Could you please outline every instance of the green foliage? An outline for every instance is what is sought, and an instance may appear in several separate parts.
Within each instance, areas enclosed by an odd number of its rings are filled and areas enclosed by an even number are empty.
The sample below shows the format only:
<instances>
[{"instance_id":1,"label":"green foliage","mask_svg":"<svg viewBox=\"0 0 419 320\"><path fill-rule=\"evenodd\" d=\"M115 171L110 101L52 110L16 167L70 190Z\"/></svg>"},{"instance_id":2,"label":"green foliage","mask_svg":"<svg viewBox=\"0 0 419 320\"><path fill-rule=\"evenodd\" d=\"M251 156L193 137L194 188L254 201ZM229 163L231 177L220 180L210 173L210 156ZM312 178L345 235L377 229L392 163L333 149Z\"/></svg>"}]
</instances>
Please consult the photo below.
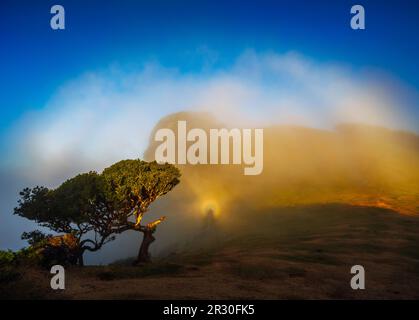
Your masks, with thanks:
<instances>
[{"instance_id":1,"label":"green foliage","mask_svg":"<svg viewBox=\"0 0 419 320\"><path fill-rule=\"evenodd\" d=\"M14 252L10 250L5 251L1 250L0 251L0 284L11 282L16 280L20 277L20 273L15 270L16 269L17 261L17 254Z\"/></svg>"},{"instance_id":2,"label":"green foliage","mask_svg":"<svg viewBox=\"0 0 419 320\"><path fill-rule=\"evenodd\" d=\"M148 162L137 159L138 160L123 160L107 168L103 171L103 175L110 184L115 192L117 199L132 209L138 207L141 212L145 212L150 204L159 197L164 195L174 188L180 181L180 171L174 166L170 164L158 164L156 161Z\"/></svg>"},{"instance_id":3,"label":"green foliage","mask_svg":"<svg viewBox=\"0 0 419 320\"><path fill-rule=\"evenodd\" d=\"M0 268L8 265L12 265L15 262L16 254L10 249L6 251L0 250Z\"/></svg>"},{"instance_id":4,"label":"green foliage","mask_svg":"<svg viewBox=\"0 0 419 320\"><path fill-rule=\"evenodd\" d=\"M103 177L102 175L92 171L92 172L80 174L73 178L66 181L56 189L54 190L52 194L54 198L54 209L63 218L68 218L75 223L89 223L92 218L96 219L105 212L114 203L113 194L111 191L110 186Z\"/></svg>"},{"instance_id":5,"label":"green foliage","mask_svg":"<svg viewBox=\"0 0 419 320\"><path fill-rule=\"evenodd\" d=\"M77 238L80 248L79 252L86 250L96 251L105 243L114 239L112 228L114 224L117 210L117 203L114 198L113 194L109 185L102 175L95 172L80 174L66 181L57 188L52 190L42 187L36 187L32 189L26 188L20 194L19 206L15 209L14 213L18 215L38 222L41 226L49 228L58 233L70 234ZM29 244L34 245L38 242L46 239L47 237L38 231L22 234L23 239L28 240ZM85 239L82 237L90 232L93 239ZM57 248L53 248L54 254L56 254Z\"/></svg>"},{"instance_id":6,"label":"green foliage","mask_svg":"<svg viewBox=\"0 0 419 320\"><path fill-rule=\"evenodd\" d=\"M14 214L18 215L42 224L49 219L53 215L51 211L51 193L49 189L44 187L37 186L33 188L26 188L22 190L19 194L21 198L18 202L18 206L14 210Z\"/></svg>"},{"instance_id":7,"label":"green foliage","mask_svg":"<svg viewBox=\"0 0 419 320\"><path fill-rule=\"evenodd\" d=\"M15 208L14 213L20 216L34 221L57 232L71 233L80 235L94 229L91 223L105 213L113 202L112 194L109 187L104 178L96 172L91 172L80 174L66 181L55 190L50 190L44 187L26 188L20 193L21 198L18 202L19 206Z\"/></svg>"},{"instance_id":8,"label":"green foliage","mask_svg":"<svg viewBox=\"0 0 419 320\"><path fill-rule=\"evenodd\" d=\"M22 276L20 270L22 265L26 268L33 266L42 266L43 258L41 252L38 247L33 246L29 246L29 247L21 249L15 252L11 250L3 251L0 250L0 283L4 284L10 282L16 281Z\"/></svg>"},{"instance_id":9,"label":"green foliage","mask_svg":"<svg viewBox=\"0 0 419 320\"><path fill-rule=\"evenodd\" d=\"M76 263L78 257L74 249L64 243L60 245L53 244L50 240L54 237L46 236L42 240L36 241L34 244L14 252L10 250L6 251L0 251L0 272L7 272L19 266L40 266L45 268L49 268L53 265L57 264L64 265L72 265Z\"/></svg>"},{"instance_id":10,"label":"green foliage","mask_svg":"<svg viewBox=\"0 0 419 320\"><path fill-rule=\"evenodd\" d=\"M25 264L32 264L33 262L37 263L38 257L37 249L33 247L27 247L29 248L24 248L14 252L11 250L4 251L0 251L0 268L9 267L14 267L18 265Z\"/></svg>"},{"instance_id":11,"label":"green foliage","mask_svg":"<svg viewBox=\"0 0 419 320\"><path fill-rule=\"evenodd\" d=\"M15 259L17 265L42 265L43 256L42 255L42 251L37 247L30 246L19 250L15 253L16 257L16 261Z\"/></svg>"},{"instance_id":12,"label":"green foliage","mask_svg":"<svg viewBox=\"0 0 419 320\"><path fill-rule=\"evenodd\" d=\"M53 235L47 234L49 235L47 235L42 232L38 230L33 230L35 231L27 232L23 232L21 236L22 241L23 240L27 240L28 244L32 246L43 242L47 239Z\"/></svg>"},{"instance_id":13,"label":"green foliage","mask_svg":"<svg viewBox=\"0 0 419 320\"><path fill-rule=\"evenodd\" d=\"M179 183L180 171L171 164L159 164L155 162L146 162L138 159L121 161L104 170L102 174L93 171L86 173L80 174L64 182L57 189L49 189L44 187L26 188L20 192L20 199L13 213L33 221L56 232L74 236L77 248L53 245L47 243L52 237L37 231L22 234L22 239L27 240L31 247L41 249L43 259L47 261L63 260L68 255L70 261L74 261L74 255L82 255L85 250L94 251L98 250L106 243L115 239L115 234L131 229L134 224L128 220L134 214L144 213L152 202L169 191ZM157 223L149 227L154 230ZM92 235L91 238L86 238L87 234ZM39 249L34 254L39 256Z\"/></svg>"}]
</instances>

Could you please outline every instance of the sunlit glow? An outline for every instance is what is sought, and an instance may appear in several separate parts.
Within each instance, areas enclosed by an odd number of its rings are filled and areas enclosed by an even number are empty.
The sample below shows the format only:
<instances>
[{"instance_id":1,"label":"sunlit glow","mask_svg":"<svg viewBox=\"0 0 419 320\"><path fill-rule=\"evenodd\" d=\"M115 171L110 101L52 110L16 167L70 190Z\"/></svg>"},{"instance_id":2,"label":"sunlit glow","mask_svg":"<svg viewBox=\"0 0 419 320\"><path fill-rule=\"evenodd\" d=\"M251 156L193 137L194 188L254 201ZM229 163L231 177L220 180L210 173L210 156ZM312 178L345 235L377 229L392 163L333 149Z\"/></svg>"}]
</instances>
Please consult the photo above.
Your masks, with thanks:
<instances>
[{"instance_id":1,"label":"sunlit glow","mask_svg":"<svg viewBox=\"0 0 419 320\"><path fill-rule=\"evenodd\" d=\"M212 211L212 213L214 216L218 216L220 213L220 208L218 202L213 199L207 199L202 202L201 211L203 214L204 215L210 214Z\"/></svg>"}]
</instances>

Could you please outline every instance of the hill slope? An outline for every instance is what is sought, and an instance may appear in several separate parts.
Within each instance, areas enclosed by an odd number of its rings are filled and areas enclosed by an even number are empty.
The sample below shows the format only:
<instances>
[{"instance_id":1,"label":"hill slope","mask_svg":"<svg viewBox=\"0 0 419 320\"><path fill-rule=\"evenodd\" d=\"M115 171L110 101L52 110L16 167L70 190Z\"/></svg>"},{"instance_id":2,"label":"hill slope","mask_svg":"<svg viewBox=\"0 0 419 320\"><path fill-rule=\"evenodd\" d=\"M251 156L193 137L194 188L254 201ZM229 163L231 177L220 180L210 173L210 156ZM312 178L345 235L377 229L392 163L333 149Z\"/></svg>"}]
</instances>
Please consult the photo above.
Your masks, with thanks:
<instances>
[{"instance_id":1,"label":"hill slope","mask_svg":"<svg viewBox=\"0 0 419 320\"><path fill-rule=\"evenodd\" d=\"M54 292L49 289L49 272L36 270L25 270L20 280L2 284L0 292L10 298L19 298L120 299L293 299L394 299L419 298L419 218L404 216L383 208L357 207L342 205L314 206L275 209L264 214L264 219L233 230L214 229L210 237L201 236L168 256L142 268L121 265L74 268L67 271L66 291ZM366 290L353 291L349 284L351 278L350 267L356 264L364 265L366 272Z\"/></svg>"}]
</instances>

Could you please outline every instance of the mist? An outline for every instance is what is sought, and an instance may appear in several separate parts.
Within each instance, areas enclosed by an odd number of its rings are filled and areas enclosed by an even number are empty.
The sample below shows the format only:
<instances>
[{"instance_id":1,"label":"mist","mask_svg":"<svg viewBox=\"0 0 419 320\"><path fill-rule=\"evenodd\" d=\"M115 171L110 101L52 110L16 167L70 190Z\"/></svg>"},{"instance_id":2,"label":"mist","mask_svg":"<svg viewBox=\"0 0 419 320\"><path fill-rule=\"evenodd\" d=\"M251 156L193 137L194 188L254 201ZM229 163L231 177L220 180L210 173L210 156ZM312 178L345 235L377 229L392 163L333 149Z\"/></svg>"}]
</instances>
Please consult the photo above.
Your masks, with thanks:
<instances>
[{"instance_id":1,"label":"mist","mask_svg":"<svg viewBox=\"0 0 419 320\"><path fill-rule=\"evenodd\" d=\"M208 207L212 207L218 220L222 223L234 225L247 216L246 211L266 212L273 208L315 204L334 203L381 207L393 210L403 214L418 214L417 208L419 197L419 172L417 165L419 158L419 136L410 132L393 130L382 127L351 123L337 125L332 131L299 126L279 125L264 128L264 169L261 175L245 176L242 172L242 165L179 165L182 173L181 184L165 199L169 207L174 207L182 214L198 221L205 215ZM208 131L211 128L222 128L227 126L206 113L175 113L162 119L155 128L151 136L160 128L170 128L176 133L177 120L185 120L191 128L198 127ZM154 152L158 143L151 139L149 148L145 152L145 160L154 160Z\"/></svg>"},{"instance_id":2,"label":"mist","mask_svg":"<svg viewBox=\"0 0 419 320\"><path fill-rule=\"evenodd\" d=\"M164 214L168 219L158 227L156 242L151 246L153 255L162 255L190 241L197 235L209 208L215 211L216 218L222 228L233 229L257 221L254 216L275 208L320 203L343 203L386 207L404 214L416 214L418 199L418 117L412 111L417 100L417 92L392 79L390 75L363 70L354 70L338 64L316 62L298 53L258 53L250 50L243 53L232 67L188 74L153 63L146 64L139 70L106 69L99 72L88 72L58 88L46 105L23 116L4 137L6 146L0 164L1 229L0 248L18 249L25 244L20 240L21 232L36 228L35 224L11 215L22 187L40 185L54 187L78 173L93 170L101 171L116 161L131 158L154 159L154 133L159 128L176 128L177 120L186 120L189 126L208 130L212 128L264 128L264 170L260 176L243 176L243 167L235 165L192 165L179 166L182 173L181 184L152 206L144 222ZM139 235L126 232L99 252L86 257L87 263L107 263L137 254Z\"/></svg>"}]
</instances>

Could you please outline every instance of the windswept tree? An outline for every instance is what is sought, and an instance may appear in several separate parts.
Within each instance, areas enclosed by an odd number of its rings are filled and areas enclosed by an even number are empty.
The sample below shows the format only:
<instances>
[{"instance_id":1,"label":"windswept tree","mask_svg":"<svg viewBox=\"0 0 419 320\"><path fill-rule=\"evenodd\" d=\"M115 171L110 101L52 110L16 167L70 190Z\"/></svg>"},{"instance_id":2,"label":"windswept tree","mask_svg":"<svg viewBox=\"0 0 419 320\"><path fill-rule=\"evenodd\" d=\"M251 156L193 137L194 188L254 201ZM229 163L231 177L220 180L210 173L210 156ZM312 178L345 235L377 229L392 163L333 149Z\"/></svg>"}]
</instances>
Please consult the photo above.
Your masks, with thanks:
<instances>
[{"instance_id":1,"label":"windswept tree","mask_svg":"<svg viewBox=\"0 0 419 320\"><path fill-rule=\"evenodd\" d=\"M77 244L77 255L79 264L83 266L83 255L85 251L97 251L106 243L114 239L119 230L115 227L121 224L116 220L120 218L118 203L108 182L99 174L95 172L88 172L77 176L66 181L56 189L49 189L44 187L26 188L20 192L21 198L13 213L36 222L41 226L48 228L56 232L74 236ZM23 238L35 240L43 237L37 232L24 234Z\"/></svg>"},{"instance_id":2,"label":"windswept tree","mask_svg":"<svg viewBox=\"0 0 419 320\"><path fill-rule=\"evenodd\" d=\"M122 208L119 212L119 224L118 228L120 232L127 230L134 230L143 233L143 239L140 246L136 263L141 263L150 261L149 246L155 239L153 235L157 226L165 219L165 215L147 224L143 224L143 217L149 208L150 204L173 189L179 182L180 174L179 170L174 166L170 164L158 164L156 161L148 162L137 159L138 160L123 160L105 169L102 174L111 187L117 200Z\"/></svg>"},{"instance_id":3,"label":"windswept tree","mask_svg":"<svg viewBox=\"0 0 419 320\"><path fill-rule=\"evenodd\" d=\"M44 187L26 188L20 193L21 198L13 213L36 222L41 226L48 228L57 233L63 233L67 238L49 237L52 242L71 242L71 246L75 248L78 263L83 266L83 255L85 251L97 251L106 243L115 239L115 235L128 230L133 230L144 233L143 240L140 246L137 262L146 262L150 261L149 246L155 239L153 235L157 226L166 218L162 217L146 224L142 224L142 218L147 211L151 203L171 190L179 183L180 171L171 164L160 164L138 160L123 160L104 170L102 174L94 172L85 173L68 180L55 189L49 189ZM25 233L22 237L32 244L46 239L40 232L36 231L31 233Z\"/></svg>"}]
</instances>

